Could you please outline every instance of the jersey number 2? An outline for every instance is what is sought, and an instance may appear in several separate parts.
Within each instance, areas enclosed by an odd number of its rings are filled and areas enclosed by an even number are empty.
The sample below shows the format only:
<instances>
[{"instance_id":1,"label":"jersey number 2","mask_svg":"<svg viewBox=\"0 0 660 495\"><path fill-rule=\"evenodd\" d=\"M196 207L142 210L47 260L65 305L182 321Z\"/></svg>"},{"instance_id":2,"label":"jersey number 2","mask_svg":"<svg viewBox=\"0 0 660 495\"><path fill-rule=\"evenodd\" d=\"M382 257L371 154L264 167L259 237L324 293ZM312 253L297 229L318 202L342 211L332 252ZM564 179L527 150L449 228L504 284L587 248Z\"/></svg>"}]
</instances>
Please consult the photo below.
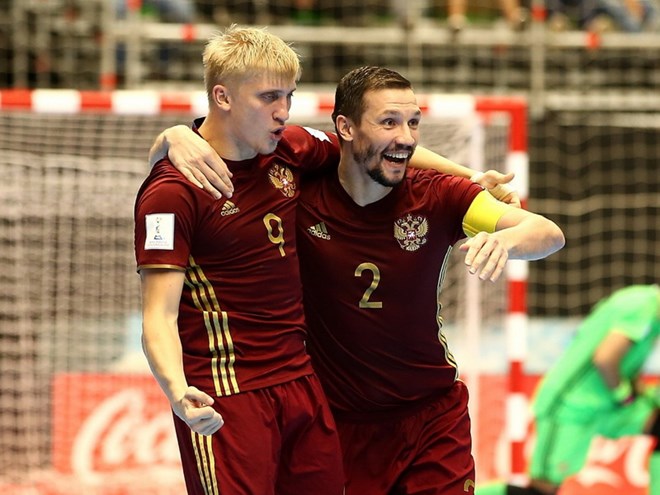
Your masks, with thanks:
<instances>
[{"instance_id":1,"label":"jersey number 2","mask_svg":"<svg viewBox=\"0 0 660 495\"><path fill-rule=\"evenodd\" d=\"M371 301L370 299L373 293L376 289L380 281L380 272L378 268L375 264L366 262L368 263L361 263L356 269L354 273L355 277L361 277L365 271L370 271L372 274L372 279L371 283L364 293L359 303L359 308L374 309L378 309L382 308L382 302L378 301Z\"/></svg>"}]
</instances>

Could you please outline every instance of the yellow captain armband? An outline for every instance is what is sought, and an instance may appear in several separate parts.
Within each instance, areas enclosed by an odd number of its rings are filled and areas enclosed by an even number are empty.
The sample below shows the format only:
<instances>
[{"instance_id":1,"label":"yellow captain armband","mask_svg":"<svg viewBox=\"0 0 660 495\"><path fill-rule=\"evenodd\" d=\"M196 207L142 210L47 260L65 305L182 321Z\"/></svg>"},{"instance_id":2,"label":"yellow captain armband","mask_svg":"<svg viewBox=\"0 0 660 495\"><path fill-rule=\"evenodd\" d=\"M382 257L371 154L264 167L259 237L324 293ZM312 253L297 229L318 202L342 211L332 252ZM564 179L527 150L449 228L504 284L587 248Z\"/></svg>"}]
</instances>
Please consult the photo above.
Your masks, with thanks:
<instances>
[{"instance_id":1,"label":"yellow captain armband","mask_svg":"<svg viewBox=\"0 0 660 495\"><path fill-rule=\"evenodd\" d=\"M511 207L497 200L486 191L482 191L475 197L463 219L462 227L465 234L469 237L473 237L478 233L484 231L490 233L495 232L498 221Z\"/></svg>"}]
</instances>

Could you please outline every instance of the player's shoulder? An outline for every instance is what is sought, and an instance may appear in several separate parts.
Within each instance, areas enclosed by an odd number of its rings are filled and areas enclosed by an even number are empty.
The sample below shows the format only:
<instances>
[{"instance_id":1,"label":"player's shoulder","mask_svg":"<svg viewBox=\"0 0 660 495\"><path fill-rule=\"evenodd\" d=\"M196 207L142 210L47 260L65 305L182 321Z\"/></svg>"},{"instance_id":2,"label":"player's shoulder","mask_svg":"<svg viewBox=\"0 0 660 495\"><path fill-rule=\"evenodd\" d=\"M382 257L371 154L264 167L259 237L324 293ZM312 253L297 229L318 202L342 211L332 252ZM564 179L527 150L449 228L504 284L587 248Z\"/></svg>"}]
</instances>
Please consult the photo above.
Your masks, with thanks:
<instances>
[{"instance_id":1,"label":"player's shoulder","mask_svg":"<svg viewBox=\"0 0 660 495\"><path fill-rule=\"evenodd\" d=\"M338 141L334 134L311 127L295 125L287 125L284 131L283 136L279 146L302 149L309 149L320 145L333 146L338 146Z\"/></svg>"},{"instance_id":2,"label":"player's shoulder","mask_svg":"<svg viewBox=\"0 0 660 495\"><path fill-rule=\"evenodd\" d=\"M199 194L202 190L187 179L184 176L180 171L176 169L169 159L166 157L156 163L152 168L149 174L145 179L138 195L142 194L147 190L153 191L164 194L171 194L173 190L176 192L183 192L187 191L191 194Z\"/></svg>"},{"instance_id":3,"label":"player's shoulder","mask_svg":"<svg viewBox=\"0 0 660 495\"><path fill-rule=\"evenodd\" d=\"M617 290L608 299L612 301L633 300L647 297L651 297L657 293L657 286L651 285L630 285Z\"/></svg>"},{"instance_id":4,"label":"player's shoulder","mask_svg":"<svg viewBox=\"0 0 660 495\"><path fill-rule=\"evenodd\" d=\"M332 142L334 134L314 127L297 125L295 124L288 124L285 129L283 135L286 139L311 140L316 140L324 142Z\"/></svg>"},{"instance_id":5,"label":"player's shoulder","mask_svg":"<svg viewBox=\"0 0 660 495\"><path fill-rule=\"evenodd\" d=\"M274 154L294 167L308 171L329 166L336 166L339 160L339 146L337 138L334 134L308 127L304 127L288 124Z\"/></svg>"},{"instance_id":6,"label":"player's shoulder","mask_svg":"<svg viewBox=\"0 0 660 495\"><path fill-rule=\"evenodd\" d=\"M158 161L152 168L150 175L151 178L164 180L165 179L185 183L189 183L189 182L184 176L173 164L168 157L165 157ZM192 187L196 187L191 183Z\"/></svg>"},{"instance_id":7,"label":"player's shoulder","mask_svg":"<svg viewBox=\"0 0 660 495\"><path fill-rule=\"evenodd\" d=\"M657 306L659 301L659 289L657 285L632 285L620 289L613 293L610 297L606 299L608 306L615 306L621 309L628 309L633 312L638 310L639 307L650 305Z\"/></svg>"}]
</instances>

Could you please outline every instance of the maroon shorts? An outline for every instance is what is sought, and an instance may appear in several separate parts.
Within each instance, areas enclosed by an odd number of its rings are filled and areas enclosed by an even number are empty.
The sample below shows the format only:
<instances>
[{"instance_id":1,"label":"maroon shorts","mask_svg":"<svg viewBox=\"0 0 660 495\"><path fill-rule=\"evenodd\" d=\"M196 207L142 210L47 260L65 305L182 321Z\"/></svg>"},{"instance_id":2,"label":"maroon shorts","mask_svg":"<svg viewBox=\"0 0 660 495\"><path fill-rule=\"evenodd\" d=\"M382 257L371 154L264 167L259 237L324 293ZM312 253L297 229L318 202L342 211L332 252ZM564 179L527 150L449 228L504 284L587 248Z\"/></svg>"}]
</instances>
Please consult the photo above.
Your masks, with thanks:
<instances>
[{"instance_id":1,"label":"maroon shorts","mask_svg":"<svg viewBox=\"0 0 660 495\"><path fill-rule=\"evenodd\" d=\"M303 494L338 495L343 494L344 480L339 443L334 422L316 375L310 375L279 385L216 399L214 407L224 417L225 425L212 436L195 435L185 423L175 416L175 425L188 495L299 495Z\"/></svg>"},{"instance_id":2,"label":"maroon shorts","mask_svg":"<svg viewBox=\"0 0 660 495\"><path fill-rule=\"evenodd\" d=\"M471 448L470 420L468 410L468 390L463 382L457 382L450 390L425 406L397 419L367 422L353 422L337 419L337 425L343 449L344 463L347 479L346 495L462 495L474 493L475 469Z\"/></svg>"}]
</instances>

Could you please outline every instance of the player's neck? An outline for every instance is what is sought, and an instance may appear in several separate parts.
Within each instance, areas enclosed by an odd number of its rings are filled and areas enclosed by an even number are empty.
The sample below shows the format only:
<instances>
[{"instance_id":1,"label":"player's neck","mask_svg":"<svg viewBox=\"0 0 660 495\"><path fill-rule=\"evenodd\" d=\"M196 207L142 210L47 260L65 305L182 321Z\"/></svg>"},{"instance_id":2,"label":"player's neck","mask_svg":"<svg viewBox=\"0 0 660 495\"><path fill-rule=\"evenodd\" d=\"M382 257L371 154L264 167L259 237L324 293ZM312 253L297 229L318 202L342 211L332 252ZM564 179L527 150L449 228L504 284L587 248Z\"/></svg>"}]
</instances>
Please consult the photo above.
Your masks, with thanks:
<instances>
[{"instance_id":1,"label":"player's neck","mask_svg":"<svg viewBox=\"0 0 660 495\"><path fill-rule=\"evenodd\" d=\"M364 206L377 202L391 192L392 188L381 185L376 182L357 164L350 162L342 157L338 170L340 184L357 205Z\"/></svg>"},{"instance_id":2,"label":"player's neck","mask_svg":"<svg viewBox=\"0 0 660 495\"><path fill-rule=\"evenodd\" d=\"M217 119L212 119L207 117L199 129L200 134L211 146L218 154L223 159L234 161L241 161L253 158L257 154L252 150L242 149L239 145L233 138L232 130L230 126L225 126Z\"/></svg>"}]
</instances>

